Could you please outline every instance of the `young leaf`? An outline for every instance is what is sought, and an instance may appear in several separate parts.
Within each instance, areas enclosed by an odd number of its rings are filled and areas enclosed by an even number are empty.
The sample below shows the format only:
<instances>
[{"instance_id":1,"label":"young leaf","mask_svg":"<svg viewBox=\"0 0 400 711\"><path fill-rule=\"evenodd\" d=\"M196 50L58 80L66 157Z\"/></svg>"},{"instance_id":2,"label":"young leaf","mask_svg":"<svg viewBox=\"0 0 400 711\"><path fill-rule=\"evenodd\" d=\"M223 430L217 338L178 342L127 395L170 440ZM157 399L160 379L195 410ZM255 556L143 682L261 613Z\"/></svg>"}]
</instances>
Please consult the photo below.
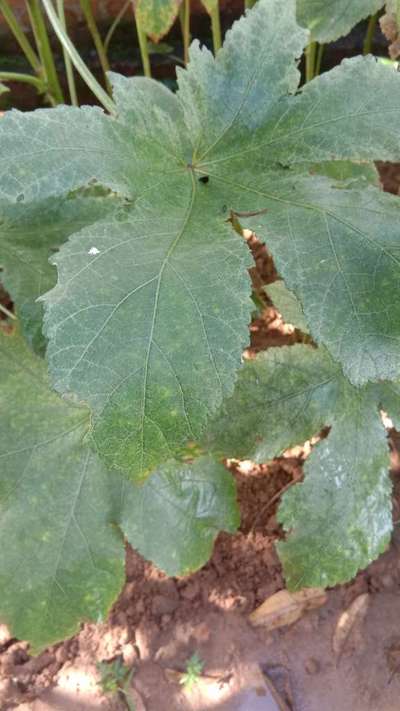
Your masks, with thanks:
<instances>
[{"instance_id":1,"label":"young leaf","mask_svg":"<svg viewBox=\"0 0 400 711\"><path fill-rule=\"evenodd\" d=\"M324 43L328 43L336 40L340 37L348 34L350 31L358 22L381 9L385 3L385 0L349 0L314 0L297 0L297 15L299 24L308 28L311 32L312 40Z\"/></svg>"},{"instance_id":2,"label":"young leaf","mask_svg":"<svg viewBox=\"0 0 400 711\"><path fill-rule=\"evenodd\" d=\"M118 203L115 197L109 196L108 200L96 198L76 196L58 201L49 200L24 206L5 203L0 206L0 265L2 269L1 280L16 306L23 334L37 353L44 354L45 340L42 333L43 307L37 300L39 296L53 287L56 282L56 270L49 262L49 258L70 235L110 212Z\"/></svg>"},{"instance_id":3,"label":"young leaf","mask_svg":"<svg viewBox=\"0 0 400 711\"><path fill-rule=\"evenodd\" d=\"M118 486L116 479L110 480L102 464L83 442L89 426L89 413L62 400L50 390L43 361L32 354L19 334L6 335L0 332L0 367L2 378L0 401L2 420L0 431L0 457L1 461L0 490L1 529L0 576L1 587L0 616L10 627L13 635L30 641L33 652L75 633L82 619L99 620L106 614L119 591L124 579L124 550L122 538L113 526L113 495Z\"/></svg>"},{"instance_id":4,"label":"young leaf","mask_svg":"<svg viewBox=\"0 0 400 711\"><path fill-rule=\"evenodd\" d=\"M154 42L158 42L162 37L166 35L174 22L177 16L179 9L182 0L133 0L135 12L141 28Z\"/></svg>"},{"instance_id":5,"label":"young leaf","mask_svg":"<svg viewBox=\"0 0 400 711\"><path fill-rule=\"evenodd\" d=\"M278 517L289 533L287 541L277 545L290 589L306 587L326 587L351 579L359 569L365 567L385 549L389 542L391 529L391 486L388 474L389 454L385 431L381 422L379 410L383 403L389 412L398 411L399 398L394 385L369 385L359 390L350 385L325 350L298 345L264 352L245 364L238 380L234 395L224 405L212 423L205 444L219 456L249 458L262 462L282 453L285 449L317 434L326 425L332 427L328 437L315 446L304 467L305 481L285 493Z\"/></svg>"},{"instance_id":6,"label":"young leaf","mask_svg":"<svg viewBox=\"0 0 400 711\"><path fill-rule=\"evenodd\" d=\"M190 573L204 565L210 557L214 540L219 531L223 530L234 533L239 525L240 520L233 477L225 468L210 457L201 457L191 464L178 464L172 461L164 465L150 476L142 485L126 486L121 523L121 527L130 543L145 557L153 562L169 575L181 575ZM149 529L149 521L153 522Z\"/></svg>"},{"instance_id":7,"label":"young leaf","mask_svg":"<svg viewBox=\"0 0 400 711\"><path fill-rule=\"evenodd\" d=\"M118 117L107 117L97 109L60 109L30 114L13 113L0 122L0 151L9 158L0 180L4 196L14 200L25 195L24 201L64 194L94 178L129 199L124 217L100 221L73 237L58 253L59 285L45 297L50 370L57 388L87 402L94 411L94 441L106 462L139 479L184 449L186 441L201 437L209 417L232 390L250 315L246 249L227 221L231 209L242 222L255 226L270 248L287 286L299 299L313 339L326 345L354 383L398 377L400 365L400 304L393 299L399 275L397 251L399 199L353 182L335 184L332 178L309 174L315 162L338 160L400 159L400 124L393 119L400 107L400 76L389 68L377 65L373 59L351 61L317 79L294 97L300 79L296 64L308 34L295 24L295 0L287 0L283 13L281 0L262 0L234 25L216 58L195 43L188 71L180 71L177 97L152 81L114 79Z\"/></svg>"}]
</instances>

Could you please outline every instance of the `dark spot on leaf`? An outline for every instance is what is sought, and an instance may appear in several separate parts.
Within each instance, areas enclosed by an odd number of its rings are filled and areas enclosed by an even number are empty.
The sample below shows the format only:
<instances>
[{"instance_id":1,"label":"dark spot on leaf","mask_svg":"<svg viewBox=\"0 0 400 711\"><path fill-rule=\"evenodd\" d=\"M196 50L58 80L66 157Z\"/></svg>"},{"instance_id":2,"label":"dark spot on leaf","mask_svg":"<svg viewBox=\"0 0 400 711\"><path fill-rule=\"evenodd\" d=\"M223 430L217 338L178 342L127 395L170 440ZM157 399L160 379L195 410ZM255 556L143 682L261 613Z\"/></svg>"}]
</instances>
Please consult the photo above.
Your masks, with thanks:
<instances>
[{"instance_id":1,"label":"dark spot on leaf","mask_svg":"<svg viewBox=\"0 0 400 711\"><path fill-rule=\"evenodd\" d=\"M24 197L25 197L23 193L22 193L17 196L16 201L19 203L24 201Z\"/></svg>"},{"instance_id":2,"label":"dark spot on leaf","mask_svg":"<svg viewBox=\"0 0 400 711\"><path fill-rule=\"evenodd\" d=\"M204 183L202 184L207 184L209 181L209 176L203 176L199 178L199 182Z\"/></svg>"}]
</instances>

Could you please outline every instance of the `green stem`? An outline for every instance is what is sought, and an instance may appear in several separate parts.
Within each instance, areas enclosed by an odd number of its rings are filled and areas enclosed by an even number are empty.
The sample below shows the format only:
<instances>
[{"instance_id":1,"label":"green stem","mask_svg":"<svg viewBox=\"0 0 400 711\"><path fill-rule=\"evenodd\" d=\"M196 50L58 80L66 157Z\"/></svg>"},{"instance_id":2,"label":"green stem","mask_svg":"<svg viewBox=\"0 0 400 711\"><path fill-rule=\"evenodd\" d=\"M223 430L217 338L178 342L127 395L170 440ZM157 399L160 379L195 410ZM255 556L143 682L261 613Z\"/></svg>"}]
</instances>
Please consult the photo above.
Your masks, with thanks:
<instances>
[{"instance_id":1,"label":"green stem","mask_svg":"<svg viewBox=\"0 0 400 711\"><path fill-rule=\"evenodd\" d=\"M216 54L222 45L220 17L219 3L217 3L215 8L211 11L210 15L211 19L212 31L213 40L214 54Z\"/></svg>"},{"instance_id":2,"label":"green stem","mask_svg":"<svg viewBox=\"0 0 400 711\"><path fill-rule=\"evenodd\" d=\"M70 98L72 105L77 106L79 105L77 95L72 63L66 49L62 46L63 55ZM66 24L64 5L64 0L57 0L57 10L60 22L65 32L67 31Z\"/></svg>"},{"instance_id":3,"label":"green stem","mask_svg":"<svg viewBox=\"0 0 400 711\"><path fill-rule=\"evenodd\" d=\"M16 39L28 62L36 73L40 74L41 70L40 61L33 48L20 26L18 21L13 12L7 0L0 0L0 10L11 31Z\"/></svg>"},{"instance_id":4,"label":"green stem","mask_svg":"<svg viewBox=\"0 0 400 711\"><path fill-rule=\"evenodd\" d=\"M104 43L104 48L107 53L108 51L110 43L116 29L123 17L125 15L131 4L131 0L126 0L126 1L116 16L105 38Z\"/></svg>"},{"instance_id":5,"label":"green stem","mask_svg":"<svg viewBox=\"0 0 400 711\"><path fill-rule=\"evenodd\" d=\"M147 39L146 35L141 26L140 21L136 15L135 16L137 34L139 45L143 68L144 74L147 77L151 78L151 67L149 57Z\"/></svg>"},{"instance_id":6,"label":"green stem","mask_svg":"<svg viewBox=\"0 0 400 711\"><path fill-rule=\"evenodd\" d=\"M116 113L116 107L114 103L107 93L103 89L89 69L83 61L70 39L64 30L53 7L51 0L41 0L44 6L48 17L54 31L61 43L68 53L75 68L82 78L105 109L115 116Z\"/></svg>"},{"instance_id":7,"label":"green stem","mask_svg":"<svg viewBox=\"0 0 400 711\"><path fill-rule=\"evenodd\" d=\"M39 93L45 93L46 87L42 79L31 75L17 72L0 72L0 82L11 82L16 81L25 83L29 84L33 86L37 89Z\"/></svg>"},{"instance_id":8,"label":"green stem","mask_svg":"<svg viewBox=\"0 0 400 711\"><path fill-rule=\"evenodd\" d=\"M17 320L17 318L15 314L13 313L7 308L2 304L0 302L0 311L9 318L14 319L12 320Z\"/></svg>"},{"instance_id":9,"label":"green stem","mask_svg":"<svg viewBox=\"0 0 400 711\"><path fill-rule=\"evenodd\" d=\"M190 0L184 0L184 3L180 7L180 21L183 41L184 53L184 62L186 66L189 61L190 32Z\"/></svg>"},{"instance_id":10,"label":"green stem","mask_svg":"<svg viewBox=\"0 0 400 711\"><path fill-rule=\"evenodd\" d=\"M92 9L91 0L80 0L80 4L97 52L104 76L107 91L111 94L111 87L107 75L110 69L110 67L107 55L102 39L100 35Z\"/></svg>"},{"instance_id":11,"label":"green stem","mask_svg":"<svg viewBox=\"0 0 400 711\"><path fill-rule=\"evenodd\" d=\"M320 44L318 45L318 49L315 67L315 76L319 76L321 71L322 60L325 48L325 44Z\"/></svg>"},{"instance_id":12,"label":"green stem","mask_svg":"<svg viewBox=\"0 0 400 711\"><path fill-rule=\"evenodd\" d=\"M245 9L250 9L255 6L256 0L245 0Z\"/></svg>"},{"instance_id":13,"label":"green stem","mask_svg":"<svg viewBox=\"0 0 400 711\"><path fill-rule=\"evenodd\" d=\"M314 78L315 74L316 49L317 45L316 42L310 42L306 48L305 52L306 60L306 82L310 81Z\"/></svg>"},{"instance_id":14,"label":"green stem","mask_svg":"<svg viewBox=\"0 0 400 711\"><path fill-rule=\"evenodd\" d=\"M400 0L397 0L396 7L396 15L397 27L400 28Z\"/></svg>"},{"instance_id":15,"label":"green stem","mask_svg":"<svg viewBox=\"0 0 400 711\"><path fill-rule=\"evenodd\" d=\"M50 96L56 104L64 103L64 99L61 87L59 81L50 44L49 39L39 1L40 0L26 0L27 7L35 39L47 85Z\"/></svg>"},{"instance_id":16,"label":"green stem","mask_svg":"<svg viewBox=\"0 0 400 711\"><path fill-rule=\"evenodd\" d=\"M363 50L364 55L370 54L372 49L373 39L378 19L378 12L370 17L368 24L367 30L364 41Z\"/></svg>"}]
</instances>

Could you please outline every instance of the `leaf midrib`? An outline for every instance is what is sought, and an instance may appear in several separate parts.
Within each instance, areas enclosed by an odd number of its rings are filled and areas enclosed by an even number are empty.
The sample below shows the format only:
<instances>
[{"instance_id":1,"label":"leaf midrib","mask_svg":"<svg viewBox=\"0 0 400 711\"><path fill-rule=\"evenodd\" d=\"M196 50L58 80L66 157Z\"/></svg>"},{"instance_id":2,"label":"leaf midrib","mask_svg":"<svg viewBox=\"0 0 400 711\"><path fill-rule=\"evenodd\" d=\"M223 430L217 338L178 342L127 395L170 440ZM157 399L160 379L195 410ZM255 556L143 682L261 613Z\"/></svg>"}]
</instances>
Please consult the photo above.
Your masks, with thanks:
<instances>
[{"instance_id":1,"label":"leaf midrib","mask_svg":"<svg viewBox=\"0 0 400 711\"><path fill-rule=\"evenodd\" d=\"M146 415L147 392L148 384L148 370L158 310L158 305L162 279L165 268L171 256L176 248L182 237L192 214L196 193L196 183L194 177L193 170L190 171L191 189L190 202L180 231L171 244L164 258L159 272L155 294L152 318L147 349L144 366L143 385L142 401L141 424L141 470L144 471L144 426Z\"/></svg>"}]
</instances>

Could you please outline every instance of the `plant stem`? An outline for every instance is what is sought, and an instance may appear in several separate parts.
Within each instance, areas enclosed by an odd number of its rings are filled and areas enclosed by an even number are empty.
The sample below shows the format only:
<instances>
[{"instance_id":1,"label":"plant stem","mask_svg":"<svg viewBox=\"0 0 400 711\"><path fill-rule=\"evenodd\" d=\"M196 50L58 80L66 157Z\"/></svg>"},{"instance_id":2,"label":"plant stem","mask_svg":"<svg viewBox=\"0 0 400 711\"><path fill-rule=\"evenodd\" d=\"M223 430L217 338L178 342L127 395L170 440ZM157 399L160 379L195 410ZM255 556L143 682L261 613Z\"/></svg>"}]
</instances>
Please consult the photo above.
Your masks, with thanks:
<instances>
[{"instance_id":1,"label":"plant stem","mask_svg":"<svg viewBox=\"0 0 400 711\"><path fill-rule=\"evenodd\" d=\"M108 51L109 45L116 29L118 25L130 6L132 0L126 0L126 1L116 16L105 38L104 43L104 48L107 53Z\"/></svg>"},{"instance_id":2,"label":"plant stem","mask_svg":"<svg viewBox=\"0 0 400 711\"><path fill-rule=\"evenodd\" d=\"M104 76L107 91L111 94L111 87L107 75L110 69L110 67L106 51L102 39L100 35L92 9L91 0L80 0L80 4L87 24L97 51L97 52Z\"/></svg>"},{"instance_id":3,"label":"plant stem","mask_svg":"<svg viewBox=\"0 0 400 711\"><path fill-rule=\"evenodd\" d=\"M77 95L72 63L70 58L64 46L62 46L63 55L70 98L72 105L77 106L79 105ZM57 10L60 22L65 32L66 32L66 23L64 7L64 0L57 0Z\"/></svg>"},{"instance_id":4,"label":"plant stem","mask_svg":"<svg viewBox=\"0 0 400 711\"><path fill-rule=\"evenodd\" d=\"M213 40L214 54L216 54L222 45L221 33L220 16L219 3L218 1L215 7L210 14L211 18L212 32Z\"/></svg>"},{"instance_id":5,"label":"plant stem","mask_svg":"<svg viewBox=\"0 0 400 711\"><path fill-rule=\"evenodd\" d=\"M180 20L184 51L184 64L187 65L189 61L190 30L190 0L184 0L184 2L180 7L179 16Z\"/></svg>"},{"instance_id":6,"label":"plant stem","mask_svg":"<svg viewBox=\"0 0 400 711\"><path fill-rule=\"evenodd\" d=\"M317 56L316 61L315 68L315 72L314 76L319 76L321 71L322 60L325 48L325 45L321 43L318 46Z\"/></svg>"},{"instance_id":7,"label":"plant stem","mask_svg":"<svg viewBox=\"0 0 400 711\"><path fill-rule=\"evenodd\" d=\"M14 319L12 320L17 320L17 318L15 314L13 313L2 304L0 302L0 311L9 318Z\"/></svg>"},{"instance_id":8,"label":"plant stem","mask_svg":"<svg viewBox=\"0 0 400 711\"><path fill-rule=\"evenodd\" d=\"M256 1L257 0L245 0L245 9L250 9L255 5Z\"/></svg>"},{"instance_id":9,"label":"plant stem","mask_svg":"<svg viewBox=\"0 0 400 711\"><path fill-rule=\"evenodd\" d=\"M314 78L315 74L316 50L317 45L316 42L310 42L306 48L305 52L306 60L306 82L310 81Z\"/></svg>"},{"instance_id":10,"label":"plant stem","mask_svg":"<svg viewBox=\"0 0 400 711\"><path fill-rule=\"evenodd\" d=\"M40 5L39 0L26 0L27 7L35 39L47 85L49 95L55 104L59 104L64 103L64 98L58 77L46 27Z\"/></svg>"},{"instance_id":11,"label":"plant stem","mask_svg":"<svg viewBox=\"0 0 400 711\"><path fill-rule=\"evenodd\" d=\"M20 26L18 21L13 12L7 0L0 0L0 10L5 20L29 63L35 72L39 74L41 71L40 61L33 48Z\"/></svg>"},{"instance_id":12,"label":"plant stem","mask_svg":"<svg viewBox=\"0 0 400 711\"><path fill-rule=\"evenodd\" d=\"M150 63L148 50L147 39L146 35L141 26L140 20L138 18L135 13L136 28L142 62L144 74L147 77L151 78L151 67Z\"/></svg>"},{"instance_id":13,"label":"plant stem","mask_svg":"<svg viewBox=\"0 0 400 711\"><path fill-rule=\"evenodd\" d=\"M364 41L363 50L364 55L370 54L372 49L373 39L378 18L378 12L370 17L368 24L367 30Z\"/></svg>"},{"instance_id":14,"label":"plant stem","mask_svg":"<svg viewBox=\"0 0 400 711\"><path fill-rule=\"evenodd\" d=\"M33 86L37 89L39 93L45 93L46 87L42 79L31 75L17 72L0 72L0 82L12 82L16 81L25 83L29 84Z\"/></svg>"},{"instance_id":15,"label":"plant stem","mask_svg":"<svg viewBox=\"0 0 400 711\"><path fill-rule=\"evenodd\" d=\"M48 17L54 31L63 46L66 50L72 62L79 74L105 109L115 116L116 113L116 106L110 97L103 89L82 59L65 31L60 22L52 4L51 0L42 0L44 6Z\"/></svg>"}]
</instances>

